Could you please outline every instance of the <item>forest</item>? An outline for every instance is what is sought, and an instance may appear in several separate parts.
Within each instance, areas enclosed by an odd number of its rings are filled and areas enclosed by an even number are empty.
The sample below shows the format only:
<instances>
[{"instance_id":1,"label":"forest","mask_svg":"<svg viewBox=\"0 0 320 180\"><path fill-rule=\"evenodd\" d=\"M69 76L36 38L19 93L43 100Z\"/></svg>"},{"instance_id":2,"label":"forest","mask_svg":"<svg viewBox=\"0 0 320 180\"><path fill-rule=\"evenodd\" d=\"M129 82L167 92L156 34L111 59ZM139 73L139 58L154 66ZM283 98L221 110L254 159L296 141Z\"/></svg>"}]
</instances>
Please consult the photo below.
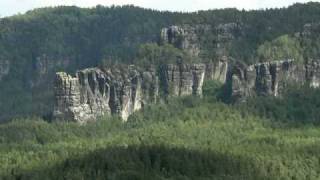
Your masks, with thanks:
<instances>
[{"instance_id":1,"label":"forest","mask_svg":"<svg viewBox=\"0 0 320 180\"><path fill-rule=\"evenodd\" d=\"M65 6L35 9L24 14L0 18L0 180L77 180L81 179L114 180L254 180L320 180L320 89L291 84L286 87L280 97L266 96L252 96L241 102L230 101L228 85L212 80L204 82L202 98L191 96L168 98L165 103L147 104L139 111L134 112L125 123L119 116L102 116L96 121L85 124L70 122L57 122L51 118L54 101L53 82L54 76L57 71L73 73L80 69L99 66L118 66L132 64L142 67L155 66L168 63L182 62L187 63L217 61L223 56L227 56L231 63L249 64L274 60L295 59L297 63L320 58L320 3L312 2L304 4L295 4L286 8L255 10L220 9L190 13L159 11L132 6L97 6L93 8L80 8L72 6ZM199 31L201 51L198 57L194 57L182 50L172 45L161 42L161 29L173 25L223 27L233 25L237 28L229 39L221 36L220 31L207 33Z\"/></svg>"},{"instance_id":2,"label":"forest","mask_svg":"<svg viewBox=\"0 0 320 180\"><path fill-rule=\"evenodd\" d=\"M116 117L105 117L93 123L83 126L75 123L50 123L38 118L17 119L9 123L0 125L0 179L8 180L15 179L25 180L34 179L140 179L208 179L237 180L242 179L251 180L316 180L320 178L319 153L320 130L318 121L320 104L320 91L315 89L295 88L287 92L282 99L252 99L241 105L227 105L219 100L222 88L215 82L206 83L204 98L187 97L173 99L167 104L151 105L131 116L127 123L123 123ZM306 91L311 96L305 97Z\"/></svg>"}]
</instances>

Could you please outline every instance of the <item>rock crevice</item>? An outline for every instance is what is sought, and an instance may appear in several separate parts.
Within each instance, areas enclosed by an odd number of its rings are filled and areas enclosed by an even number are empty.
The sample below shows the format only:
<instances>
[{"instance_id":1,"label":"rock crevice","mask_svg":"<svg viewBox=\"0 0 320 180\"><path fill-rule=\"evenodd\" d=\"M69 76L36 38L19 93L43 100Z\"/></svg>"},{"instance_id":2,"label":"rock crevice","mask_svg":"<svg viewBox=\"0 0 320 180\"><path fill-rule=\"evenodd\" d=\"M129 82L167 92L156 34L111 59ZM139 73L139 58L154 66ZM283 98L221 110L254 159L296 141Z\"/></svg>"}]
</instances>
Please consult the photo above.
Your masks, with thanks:
<instances>
[{"instance_id":1,"label":"rock crevice","mask_svg":"<svg viewBox=\"0 0 320 180\"><path fill-rule=\"evenodd\" d=\"M142 70L134 66L130 66L118 68L92 68L78 71L74 77L62 72L56 73L55 88L55 106L53 114L55 120L68 120L83 123L95 119L100 116L113 114L114 115L119 115L125 122L129 115L140 109L145 105L155 103L160 100L178 96L196 95L201 97L203 82L204 82L206 66L203 64L168 64L162 66L158 72L155 68L146 69Z\"/></svg>"}]
</instances>

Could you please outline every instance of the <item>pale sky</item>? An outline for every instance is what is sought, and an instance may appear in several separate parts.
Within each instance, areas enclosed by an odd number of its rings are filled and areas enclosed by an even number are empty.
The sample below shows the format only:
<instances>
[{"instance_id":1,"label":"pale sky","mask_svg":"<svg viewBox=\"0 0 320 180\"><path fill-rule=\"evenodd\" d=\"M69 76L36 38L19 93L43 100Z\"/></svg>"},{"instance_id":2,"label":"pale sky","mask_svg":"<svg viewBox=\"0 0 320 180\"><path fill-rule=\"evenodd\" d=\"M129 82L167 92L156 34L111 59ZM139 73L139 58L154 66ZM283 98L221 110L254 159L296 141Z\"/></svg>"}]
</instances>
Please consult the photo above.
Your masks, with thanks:
<instances>
[{"instance_id":1,"label":"pale sky","mask_svg":"<svg viewBox=\"0 0 320 180\"><path fill-rule=\"evenodd\" d=\"M98 5L98 4L108 6L115 4L116 5L120 5L131 4L142 7L156 9L160 10L181 11L192 11L223 8L228 8L235 7L239 9L258 9L276 7L285 7L294 3L298 2L302 3L310 1L308 0L0 0L0 17L8 16L13 15L19 13L23 13L27 11L35 8L51 6L64 5L74 5L82 7L92 7ZM320 0L312 0L315 1L320 2Z\"/></svg>"}]
</instances>

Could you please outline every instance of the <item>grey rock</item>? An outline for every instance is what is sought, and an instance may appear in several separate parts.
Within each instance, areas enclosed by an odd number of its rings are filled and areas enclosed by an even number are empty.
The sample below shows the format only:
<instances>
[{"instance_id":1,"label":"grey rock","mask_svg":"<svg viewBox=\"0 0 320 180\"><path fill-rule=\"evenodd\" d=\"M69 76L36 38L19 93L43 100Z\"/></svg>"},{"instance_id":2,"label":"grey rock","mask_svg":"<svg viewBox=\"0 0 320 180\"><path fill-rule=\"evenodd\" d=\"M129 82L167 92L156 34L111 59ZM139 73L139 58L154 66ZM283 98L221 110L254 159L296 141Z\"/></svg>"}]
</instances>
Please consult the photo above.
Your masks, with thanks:
<instances>
[{"instance_id":1,"label":"grey rock","mask_svg":"<svg viewBox=\"0 0 320 180\"><path fill-rule=\"evenodd\" d=\"M165 100L166 98L178 96L195 95L201 96L203 83L205 75L205 64L169 64L163 66L158 73L155 68L151 68L142 70L134 66L103 68L91 68L82 70L77 72L75 77L62 72L56 73L55 88L55 105L53 115L55 120L60 121L64 121L68 120L83 123L90 121L95 120L100 116L109 115L119 115L125 121L134 112L142 108L146 105L158 102L161 99ZM165 95L160 97L160 93Z\"/></svg>"},{"instance_id":2,"label":"grey rock","mask_svg":"<svg viewBox=\"0 0 320 180\"><path fill-rule=\"evenodd\" d=\"M81 123L85 122L93 118L89 105L81 103L81 99L79 79L77 77L73 77L65 73L61 72L56 74L55 83L56 85L54 90L55 92L55 103L54 110L53 114L56 120L65 121L73 121Z\"/></svg>"},{"instance_id":3,"label":"grey rock","mask_svg":"<svg viewBox=\"0 0 320 180\"><path fill-rule=\"evenodd\" d=\"M249 66L236 64L232 69L231 76L232 92L231 96L238 101L240 99L245 100L246 97L257 95L268 96L268 95L277 96L281 96L285 88L291 84L298 85L307 85L314 88L318 88L320 84L320 65L319 61L315 61L313 60L304 64L295 63L293 60L282 60L284 61L279 61L260 63Z\"/></svg>"},{"instance_id":4,"label":"grey rock","mask_svg":"<svg viewBox=\"0 0 320 180\"><path fill-rule=\"evenodd\" d=\"M170 64L162 66L160 75L162 82L161 84L163 85L162 89L164 90L164 94L167 96L182 96L193 95L202 96L202 87L204 82L206 67L204 64L181 64L177 65L173 64Z\"/></svg>"},{"instance_id":5,"label":"grey rock","mask_svg":"<svg viewBox=\"0 0 320 180\"><path fill-rule=\"evenodd\" d=\"M320 86L320 60L311 60L307 63L306 64L306 78L311 87L315 88L319 88Z\"/></svg>"},{"instance_id":6,"label":"grey rock","mask_svg":"<svg viewBox=\"0 0 320 180\"><path fill-rule=\"evenodd\" d=\"M228 58L225 56L224 56L217 61L213 61L213 62L206 63L206 75L205 79L208 80L215 80L222 83L223 85L226 81L227 73L228 73L229 65Z\"/></svg>"},{"instance_id":7,"label":"grey rock","mask_svg":"<svg viewBox=\"0 0 320 180\"><path fill-rule=\"evenodd\" d=\"M194 26L186 25L176 26L178 25L174 25L169 27L161 29L161 39L163 43L166 43L171 44L177 48L184 50L190 54L191 56L195 56L196 57L199 55L200 51L200 44L199 39L198 32L203 31L207 31L212 28L208 25L198 25Z\"/></svg>"}]
</instances>

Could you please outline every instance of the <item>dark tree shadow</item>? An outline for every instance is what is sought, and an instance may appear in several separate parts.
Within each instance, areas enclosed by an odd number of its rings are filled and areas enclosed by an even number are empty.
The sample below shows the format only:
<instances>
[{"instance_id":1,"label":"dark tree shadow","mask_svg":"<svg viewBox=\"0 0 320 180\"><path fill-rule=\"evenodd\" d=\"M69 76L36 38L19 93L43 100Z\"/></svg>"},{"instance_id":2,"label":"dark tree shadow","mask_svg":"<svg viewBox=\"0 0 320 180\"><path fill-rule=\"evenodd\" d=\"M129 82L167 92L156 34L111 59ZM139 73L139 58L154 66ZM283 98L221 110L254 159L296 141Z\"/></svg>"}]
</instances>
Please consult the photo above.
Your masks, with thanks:
<instances>
[{"instance_id":1,"label":"dark tree shadow","mask_svg":"<svg viewBox=\"0 0 320 180\"><path fill-rule=\"evenodd\" d=\"M92 179L97 180L101 179L112 180L146 180L175 179L187 180L191 179L212 180L263 180L268 179L272 180L277 179L265 173L264 169L259 169L254 162L244 157L227 154L216 153L211 151L205 151L203 152L179 148L168 148L161 146L131 146L127 147L116 147L99 150L82 157L74 157L52 167L46 167L25 172L16 172L5 177L2 179L31 180L43 180L47 179L58 180L73 180Z\"/></svg>"}]
</instances>

